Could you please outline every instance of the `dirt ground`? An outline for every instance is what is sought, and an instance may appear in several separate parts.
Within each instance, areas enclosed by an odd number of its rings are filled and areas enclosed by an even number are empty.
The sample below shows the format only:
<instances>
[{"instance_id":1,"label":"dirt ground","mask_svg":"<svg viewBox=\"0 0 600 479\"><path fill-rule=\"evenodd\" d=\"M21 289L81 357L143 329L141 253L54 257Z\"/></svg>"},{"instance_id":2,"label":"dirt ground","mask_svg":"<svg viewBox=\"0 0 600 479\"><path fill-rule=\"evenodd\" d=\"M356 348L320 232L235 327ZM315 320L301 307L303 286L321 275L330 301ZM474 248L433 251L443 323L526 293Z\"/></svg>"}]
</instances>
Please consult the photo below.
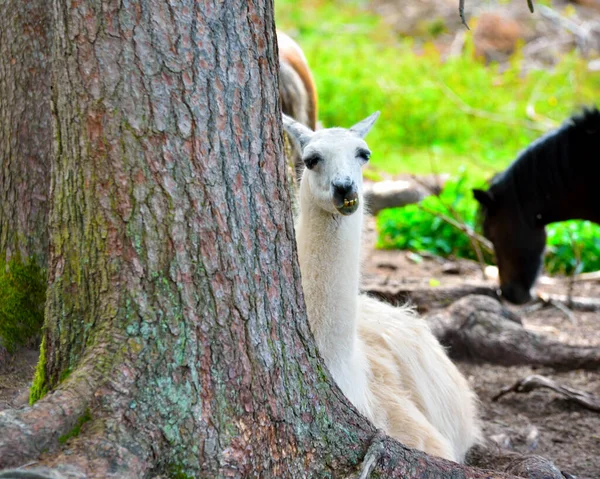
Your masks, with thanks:
<instances>
[{"instance_id":1,"label":"dirt ground","mask_svg":"<svg viewBox=\"0 0 600 479\"><path fill-rule=\"evenodd\" d=\"M600 413L587 410L566 400L552 391L539 389L526 394L509 394L492 403L492 398L504 387L532 374L544 375L563 385L579 389L600 397L600 371L579 371L560 372L545 368L539 369L528 367L506 367L458 363L459 368L467 377L480 398L485 437L510 450L524 454L535 454L549 458L563 471L583 479L600 479ZM415 263L414 256L407 252L374 250L375 222L371 219L367 225L363 268L366 276L384 277L409 284L429 287L431 280L440 287L457 285L464 282L496 285L494 280L483 280L479 266L475 262L463 260L456 262L424 257L420 263ZM600 346L600 312L574 312L574 318L569 319L565 313L551 306L532 313L527 305L522 307L510 306L522 319L526 328L565 343L586 346ZM566 281L550 283L550 278L541 278L538 290L548 293L567 295ZM600 283L578 283L573 292L573 296L600 297ZM450 262L460 271L460 275L444 273Z\"/></svg>"},{"instance_id":2,"label":"dirt ground","mask_svg":"<svg viewBox=\"0 0 600 479\"><path fill-rule=\"evenodd\" d=\"M547 390L539 390L526 394L509 394L493 403L492 398L504 387L532 374L542 374L562 384L585 391L600 397L600 371L580 371L560 372L549 369L534 369L530 367L504 367L460 363L459 367L468 378L480 398L485 437L509 450L521 453L541 455L554 461L561 470L583 479L600 479L600 413L589 411L564 399L557 394ZM405 252L375 250L373 246L375 238L374 221L369 218L365 239L363 268L366 276L379 276L432 288L470 282L494 285L492 280L483 281L478 265L470 261L460 260L455 265L461 274L445 274L449 261L424 257L420 263L415 263L412 254ZM526 307L511 307L523 320L528 329L571 344L600 346L600 313L574 313L574 318L569 319L565 313L551 306L531 313ZM0 409L27 404L27 389L33 375L38 353L32 349L24 349L11 359L0 364ZM579 284L574 295L600 297L600 283ZM542 285L541 290L558 294L566 294L564 284ZM430 286L431 279L439 282L439 286Z\"/></svg>"}]
</instances>

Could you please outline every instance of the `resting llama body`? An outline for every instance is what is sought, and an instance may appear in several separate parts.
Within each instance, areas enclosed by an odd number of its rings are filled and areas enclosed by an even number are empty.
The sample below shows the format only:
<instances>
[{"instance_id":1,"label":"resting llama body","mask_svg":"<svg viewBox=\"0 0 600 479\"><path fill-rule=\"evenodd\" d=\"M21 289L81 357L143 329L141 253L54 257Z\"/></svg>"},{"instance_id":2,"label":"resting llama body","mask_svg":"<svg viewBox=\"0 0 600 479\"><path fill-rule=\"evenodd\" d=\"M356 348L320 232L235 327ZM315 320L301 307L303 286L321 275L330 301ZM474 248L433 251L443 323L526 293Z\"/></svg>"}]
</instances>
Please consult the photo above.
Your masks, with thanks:
<instances>
[{"instance_id":1,"label":"resting llama body","mask_svg":"<svg viewBox=\"0 0 600 479\"><path fill-rule=\"evenodd\" d=\"M363 216L362 165L368 161L370 153L364 138L377 118L378 112L349 129L333 128L314 132L284 115L285 128L298 142L306 168L301 179L296 233L303 286L310 325L320 351L335 381L351 402L378 427L404 444L433 455L460 462L469 448L479 439L480 433L476 409L476 399L467 382L447 356L425 322L408 309L394 307L359 293L360 267L360 248Z\"/></svg>"}]
</instances>

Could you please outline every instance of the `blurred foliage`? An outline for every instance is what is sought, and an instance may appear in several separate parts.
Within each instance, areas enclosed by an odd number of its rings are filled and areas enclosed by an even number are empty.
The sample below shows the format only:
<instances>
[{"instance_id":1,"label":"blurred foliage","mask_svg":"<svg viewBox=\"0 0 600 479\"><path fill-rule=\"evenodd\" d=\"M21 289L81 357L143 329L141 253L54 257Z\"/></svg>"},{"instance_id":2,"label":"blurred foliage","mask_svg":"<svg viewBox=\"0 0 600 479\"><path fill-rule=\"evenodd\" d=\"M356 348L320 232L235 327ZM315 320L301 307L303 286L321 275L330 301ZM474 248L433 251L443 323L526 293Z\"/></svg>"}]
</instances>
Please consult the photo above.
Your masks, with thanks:
<instances>
[{"instance_id":1,"label":"blurred foliage","mask_svg":"<svg viewBox=\"0 0 600 479\"><path fill-rule=\"evenodd\" d=\"M443 61L437 48L431 42L418 45L410 38L397 38L390 27L377 16L364 9L364 1L276 0L277 27L293 36L304 50L316 80L319 98L319 117L325 126L348 126L377 110L383 113L368 139L373 152L371 167L392 174L403 172L431 173L432 163L442 172L457 173L461 165L468 165L473 176L485 177L507 166L517 153L549 127L545 124L532 122L526 115L527 105L534 105L537 114L559 124L581 106L598 100L600 76L588 73L586 62L574 54L567 55L551 71L536 70L523 74L523 59L519 53L515 54L504 72L497 65L487 66L474 56L471 33L467 33L464 54ZM441 19L433 19L429 27L432 38L442 30Z\"/></svg>"},{"instance_id":2,"label":"blurred foliage","mask_svg":"<svg viewBox=\"0 0 600 479\"><path fill-rule=\"evenodd\" d=\"M545 262L547 271L554 273L570 274L577 268L577 272L588 272L600 270L600 226L588 221L568 221L566 222L552 224L547 227L548 236L546 260Z\"/></svg>"},{"instance_id":3,"label":"blurred foliage","mask_svg":"<svg viewBox=\"0 0 600 479\"><path fill-rule=\"evenodd\" d=\"M447 182L440 196L430 196L421 201L422 208L418 205L409 205L404 207L384 210L377 216L377 226L379 234L377 247L390 249L394 248L411 250L417 252L426 251L435 255L445 257L451 256L467 258L476 260L477 256L467 235L439 217L429 212L430 211L458 220L473 229L477 228L477 204L472 200L471 188L484 186L479 182L468 181L466 175L461 175L458 180ZM492 259L489 254L484 257L489 263Z\"/></svg>"},{"instance_id":4,"label":"blurred foliage","mask_svg":"<svg viewBox=\"0 0 600 479\"><path fill-rule=\"evenodd\" d=\"M22 261L17 255L8 262L0 261L0 344L7 349L9 353L13 353L17 346L22 345L38 334L43 324L46 287L46 277L44 272L34 260Z\"/></svg>"},{"instance_id":5,"label":"blurred foliage","mask_svg":"<svg viewBox=\"0 0 600 479\"><path fill-rule=\"evenodd\" d=\"M566 55L552 69L524 71L525 60L518 51L506 66L487 65L475 57L471 33L467 33L462 55L444 60L431 41L446 29L442 19L434 18L420 30L427 41L418 45L412 38L399 38L381 18L366 10L367 1L317 0L275 0L277 27L295 38L304 50L316 80L319 98L319 117L325 126L348 126L377 110L383 113L368 139L373 154L367 174L370 179L378 179L380 174L448 172L455 175L467 169L469 180L463 178L447 185L441 197L424 199L423 206L451 216L444 205L451 205L469 225L474 226L477 206L470 193L470 188L508 166L520 150L554 125L558 125L582 106L597 102L600 89L600 75L588 73L587 62L574 53ZM380 247L427 251L444 256L450 255L475 258L469 240L462 232L415 206L381 212L378 221ZM548 227L548 252L546 263L547 271L568 273L573 270L580 250L584 272L599 269L600 229L588 223L569 222ZM533 105L541 122L532 121L526 114L528 105ZM586 246L574 250L573 244Z\"/></svg>"},{"instance_id":6,"label":"blurred foliage","mask_svg":"<svg viewBox=\"0 0 600 479\"><path fill-rule=\"evenodd\" d=\"M476 255L466 234L417 205L410 205L405 207L384 210L377 216L377 227L379 234L377 247L406 249L418 252L424 251L443 257L459 257L477 260ZM545 261L545 270L552 274L570 274L577 269L576 273L600 270L600 226L586 221L569 221L547 225L548 240ZM477 204L472 198L471 188L482 187L481 182L470 181L463 175L456 181L449 181L439 197L431 196L424 199L421 203L425 209L453 218L457 215L460 221L476 230L480 230L477 218ZM494 258L484 252L484 258L487 263L492 263Z\"/></svg>"}]
</instances>

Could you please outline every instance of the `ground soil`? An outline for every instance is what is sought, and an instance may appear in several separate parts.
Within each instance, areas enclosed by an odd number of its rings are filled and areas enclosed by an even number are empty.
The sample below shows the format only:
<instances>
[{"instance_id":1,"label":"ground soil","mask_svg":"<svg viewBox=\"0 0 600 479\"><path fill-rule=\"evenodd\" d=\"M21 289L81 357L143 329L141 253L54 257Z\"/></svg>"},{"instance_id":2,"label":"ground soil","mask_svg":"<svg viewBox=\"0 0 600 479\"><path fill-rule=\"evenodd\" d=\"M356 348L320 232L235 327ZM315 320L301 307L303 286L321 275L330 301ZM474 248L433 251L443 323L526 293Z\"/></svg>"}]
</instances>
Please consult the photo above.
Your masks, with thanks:
<instances>
[{"instance_id":1,"label":"ground soil","mask_svg":"<svg viewBox=\"0 0 600 479\"><path fill-rule=\"evenodd\" d=\"M17 407L28 403L28 388L34 373L39 353L38 349L28 348L21 348L14 355L0 358L0 411L12 407Z\"/></svg>"},{"instance_id":2,"label":"ground soil","mask_svg":"<svg viewBox=\"0 0 600 479\"><path fill-rule=\"evenodd\" d=\"M600 413L587 410L564 399L559 395L548 390L538 390L525 394L508 394L493 403L492 398L504 387L532 374L542 374L562 384L600 396L600 371L577 371L561 372L546 368L508 367L459 363L459 368L468 378L480 398L485 437L514 452L540 455L553 460L560 469L581 479L600 479ZM383 278L431 288L458 285L465 282L495 285L497 281L483 278L478 263L466 260L449 261L438 258L417 257L409 252L376 250L374 221L369 219L365 236L364 259L364 271L366 276ZM508 306L522 318L526 328L559 341L575 345L600 346L600 312L574 312L572 320L563 312L552 306L532 312L530 306ZM541 292L567 295L569 283L561 278L542 278L537 288ZM575 296L600 298L600 282L578 283L573 292ZM445 274L444 269L458 270L460 274ZM449 269L449 263L454 263L454 267Z\"/></svg>"},{"instance_id":3,"label":"ground soil","mask_svg":"<svg viewBox=\"0 0 600 479\"><path fill-rule=\"evenodd\" d=\"M530 367L505 367L459 363L459 367L467 377L480 398L485 437L500 447L520 453L541 455L554 461L561 470L583 479L600 479L600 413L589 411L568 401L552 391L538 390L525 394L509 394L494 402L492 398L504 387L532 374L542 374L560 383L600 396L600 371L577 371L561 372L548 369L534 369ZM454 261L424 257L420 261L409 252L376 250L374 246L376 233L373 218L368 218L363 255L365 276L391 279L428 288L457 285L465 282L495 285L495 280L483 279L479 266L475 262L463 260ZM508 306L522 318L526 328L560 341L572 344L600 346L600 313L573 312L575 318L569 318L564 312L552 307L531 312L528 307ZM0 359L0 410L27 404L29 384L33 376L38 354L37 349L25 348L9 359ZM539 290L557 294L567 294L566 282L542 278ZM574 295L600 298L600 283L578 284ZM458 275L444 273L446 269L458 271ZM454 263L453 268L449 268L449 263Z\"/></svg>"}]
</instances>

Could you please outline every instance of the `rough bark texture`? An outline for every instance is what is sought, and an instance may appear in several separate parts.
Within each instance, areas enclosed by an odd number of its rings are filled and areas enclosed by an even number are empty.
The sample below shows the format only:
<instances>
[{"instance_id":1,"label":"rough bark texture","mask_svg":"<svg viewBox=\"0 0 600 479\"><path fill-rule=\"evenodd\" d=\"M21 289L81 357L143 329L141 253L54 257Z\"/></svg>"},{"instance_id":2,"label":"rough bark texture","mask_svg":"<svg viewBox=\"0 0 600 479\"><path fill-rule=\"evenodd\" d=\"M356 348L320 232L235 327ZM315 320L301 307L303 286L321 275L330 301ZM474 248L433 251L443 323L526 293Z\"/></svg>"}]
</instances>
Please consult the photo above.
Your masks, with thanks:
<instances>
[{"instance_id":1,"label":"rough bark texture","mask_svg":"<svg viewBox=\"0 0 600 479\"><path fill-rule=\"evenodd\" d=\"M435 336L449 349L449 353L453 358L485 362L507 366L519 365L544 366L560 369L597 369L600 365L600 348L592 347L573 346L551 340L526 330L519 322L515 315L505 308L495 299L486 296L472 295L461 299L445 310L429 314L426 318Z\"/></svg>"},{"instance_id":2,"label":"rough bark texture","mask_svg":"<svg viewBox=\"0 0 600 479\"><path fill-rule=\"evenodd\" d=\"M348 404L325 370L307 325L295 247L290 201L286 187L278 90L272 1L79 1L55 0L55 98L58 139L52 181L50 284L43 351L34 386L38 396L50 391L32 407L0 413L0 468L34 461L60 471L64 477L343 477L361 471L384 477L500 478L505 476L466 468L409 450L379 433Z\"/></svg>"},{"instance_id":3,"label":"rough bark texture","mask_svg":"<svg viewBox=\"0 0 600 479\"><path fill-rule=\"evenodd\" d=\"M35 256L40 266L46 267L48 252L47 218L50 181L50 165L52 146L52 132L50 98L51 77L50 73L51 7L47 0L5 0L0 3L0 259L8 259L18 252L24 258Z\"/></svg>"}]
</instances>

